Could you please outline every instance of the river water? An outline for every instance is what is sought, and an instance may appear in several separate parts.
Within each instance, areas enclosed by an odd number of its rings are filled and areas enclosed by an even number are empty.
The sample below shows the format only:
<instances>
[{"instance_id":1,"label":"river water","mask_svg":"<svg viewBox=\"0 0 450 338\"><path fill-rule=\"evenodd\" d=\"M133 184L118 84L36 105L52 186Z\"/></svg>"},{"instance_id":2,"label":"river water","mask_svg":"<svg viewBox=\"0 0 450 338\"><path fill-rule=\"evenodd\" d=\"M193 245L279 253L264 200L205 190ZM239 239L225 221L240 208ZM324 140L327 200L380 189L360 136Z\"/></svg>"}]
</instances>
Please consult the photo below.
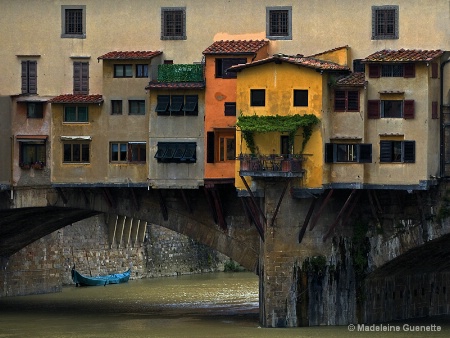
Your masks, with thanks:
<instances>
[{"instance_id":1,"label":"river water","mask_svg":"<svg viewBox=\"0 0 450 338\"><path fill-rule=\"evenodd\" d=\"M349 331L347 326L325 326L287 329L263 328L259 327L258 292L258 278L253 273L219 273L139 280L132 280L125 284L93 287L80 287L70 286L64 287L62 293L27 296L0 298L0 337L56 337L60 338L73 337L81 338L86 337L233 337L408 337L450 337L450 321L448 317L429 319L425 321L409 322L410 326L405 328L403 323L392 323L383 329L400 328L395 332L367 332L359 330ZM417 325L423 325L424 329L418 332L410 332ZM435 324L442 330L427 332L425 327L433 329ZM377 329L377 327L369 327L365 329Z\"/></svg>"}]
</instances>

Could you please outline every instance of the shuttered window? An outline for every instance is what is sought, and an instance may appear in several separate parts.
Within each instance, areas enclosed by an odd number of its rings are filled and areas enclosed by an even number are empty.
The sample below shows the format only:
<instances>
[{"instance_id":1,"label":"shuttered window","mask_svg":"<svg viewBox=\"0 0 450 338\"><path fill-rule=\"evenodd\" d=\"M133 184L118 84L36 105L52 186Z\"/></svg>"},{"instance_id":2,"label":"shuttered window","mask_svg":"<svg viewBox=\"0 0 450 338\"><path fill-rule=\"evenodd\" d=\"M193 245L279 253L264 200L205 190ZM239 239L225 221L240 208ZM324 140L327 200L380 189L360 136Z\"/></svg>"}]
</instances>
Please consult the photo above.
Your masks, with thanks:
<instances>
[{"instance_id":1,"label":"shuttered window","mask_svg":"<svg viewBox=\"0 0 450 338\"><path fill-rule=\"evenodd\" d=\"M248 61L247 60L246 58L216 58L215 61L215 66L216 70L215 77L218 78L236 78L238 73L234 72L227 72L227 69L234 65L240 64L244 64Z\"/></svg>"},{"instance_id":2,"label":"shuttered window","mask_svg":"<svg viewBox=\"0 0 450 338\"><path fill-rule=\"evenodd\" d=\"M37 61L22 61L21 66L21 88L22 94L37 94Z\"/></svg>"},{"instance_id":3,"label":"shuttered window","mask_svg":"<svg viewBox=\"0 0 450 338\"><path fill-rule=\"evenodd\" d=\"M74 65L73 84L73 93L76 94L89 94L89 63L87 62L74 62L73 67Z\"/></svg>"},{"instance_id":4,"label":"shuttered window","mask_svg":"<svg viewBox=\"0 0 450 338\"><path fill-rule=\"evenodd\" d=\"M374 64L369 64L369 78L390 77L394 77L415 78L415 63L384 64L378 64L372 63Z\"/></svg>"},{"instance_id":5,"label":"shuttered window","mask_svg":"<svg viewBox=\"0 0 450 338\"><path fill-rule=\"evenodd\" d=\"M359 163L372 163L372 144L357 144L325 143L325 163L344 163L348 162Z\"/></svg>"},{"instance_id":6,"label":"shuttered window","mask_svg":"<svg viewBox=\"0 0 450 338\"><path fill-rule=\"evenodd\" d=\"M415 100L368 100L368 119L387 118L395 118L414 119L415 115Z\"/></svg>"},{"instance_id":7,"label":"shuttered window","mask_svg":"<svg viewBox=\"0 0 450 338\"><path fill-rule=\"evenodd\" d=\"M350 111L352 112L359 111L359 91L355 90L336 90L335 93L334 111L341 112Z\"/></svg>"},{"instance_id":8,"label":"shuttered window","mask_svg":"<svg viewBox=\"0 0 450 338\"><path fill-rule=\"evenodd\" d=\"M380 142L380 162L387 163L397 162L404 163L415 163L415 141L392 141L384 140Z\"/></svg>"}]
</instances>

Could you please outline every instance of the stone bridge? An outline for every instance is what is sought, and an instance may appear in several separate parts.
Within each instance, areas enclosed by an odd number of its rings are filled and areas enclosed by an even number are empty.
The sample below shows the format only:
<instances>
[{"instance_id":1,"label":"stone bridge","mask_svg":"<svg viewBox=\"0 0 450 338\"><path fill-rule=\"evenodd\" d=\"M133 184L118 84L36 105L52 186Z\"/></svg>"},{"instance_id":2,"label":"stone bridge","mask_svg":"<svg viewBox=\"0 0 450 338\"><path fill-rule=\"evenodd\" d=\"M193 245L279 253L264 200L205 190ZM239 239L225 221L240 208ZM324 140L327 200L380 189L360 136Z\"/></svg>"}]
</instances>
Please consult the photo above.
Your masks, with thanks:
<instances>
[{"instance_id":1,"label":"stone bridge","mask_svg":"<svg viewBox=\"0 0 450 338\"><path fill-rule=\"evenodd\" d=\"M0 213L0 255L8 256L35 240L61 227L99 213L116 215L160 225L190 237L223 253L260 276L260 318L262 325L269 327L285 327L315 325L345 325L351 323L369 323L446 314L450 314L450 196L445 182L428 191L362 190L326 190L321 194L299 199L296 191L278 180L260 183L258 196L237 197L234 187L225 185L194 190L154 190L145 188L105 187L81 187L17 189L2 195Z\"/></svg>"}]
</instances>

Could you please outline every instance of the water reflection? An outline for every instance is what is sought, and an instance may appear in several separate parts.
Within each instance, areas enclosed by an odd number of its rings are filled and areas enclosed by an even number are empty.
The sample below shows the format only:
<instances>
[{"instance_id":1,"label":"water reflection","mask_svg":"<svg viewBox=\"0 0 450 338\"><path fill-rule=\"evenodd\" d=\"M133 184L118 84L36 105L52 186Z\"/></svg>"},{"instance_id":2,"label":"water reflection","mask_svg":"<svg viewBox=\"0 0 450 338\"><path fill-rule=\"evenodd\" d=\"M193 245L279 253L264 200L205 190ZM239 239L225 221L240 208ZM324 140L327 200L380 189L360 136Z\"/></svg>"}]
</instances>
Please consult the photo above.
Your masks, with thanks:
<instances>
[{"instance_id":1,"label":"water reflection","mask_svg":"<svg viewBox=\"0 0 450 338\"><path fill-rule=\"evenodd\" d=\"M63 288L63 293L20 297L0 298L0 337L189 337L353 337L417 337L432 336L419 333L401 332L385 333L349 332L347 327L322 327L283 329L265 329L259 327L258 292L258 278L250 273L217 273L209 274L131 281L125 284L80 288L72 286ZM434 337L448 337L450 332L447 320L443 332L431 334Z\"/></svg>"}]
</instances>

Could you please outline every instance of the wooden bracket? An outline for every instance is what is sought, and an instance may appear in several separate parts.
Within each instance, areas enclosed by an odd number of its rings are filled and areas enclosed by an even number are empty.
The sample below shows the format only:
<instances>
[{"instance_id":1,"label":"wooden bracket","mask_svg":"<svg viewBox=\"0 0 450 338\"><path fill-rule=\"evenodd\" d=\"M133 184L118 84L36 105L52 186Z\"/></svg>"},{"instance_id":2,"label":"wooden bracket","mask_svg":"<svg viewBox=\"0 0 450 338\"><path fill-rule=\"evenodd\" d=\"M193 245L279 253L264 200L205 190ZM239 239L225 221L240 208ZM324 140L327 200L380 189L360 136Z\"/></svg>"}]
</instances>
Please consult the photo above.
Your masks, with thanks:
<instances>
[{"instance_id":1,"label":"wooden bracket","mask_svg":"<svg viewBox=\"0 0 450 338\"><path fill-rule=\"evenodd\" d=\"M287 180L284 187L283 191L280 197L276 208L273 215L271 222L271 227L273 227L276 217L277 214L279 210L280 206L285 194L290 182L291 181Z\"/></svg>"},{"instance_id":2,"label":"wooden bracket","mask_svg":"<svg viewBox=\"0 0 450 338\"><path fill-rule=\"evenodd\" d=\"M260 221L260 217L258 215L259 212L256 209L254 204L254 200L250 199L247 198L249 197L241 197L242 202L246 213L250 218L252 222L255 226L259 234L262 241L264 242L264 228Z\"/></svg>"},{"instance_id":3,"label":"wooden bracket","mask_svg":"<svg viewBox=\"0 0 450 338\"><path fill-rule=\"evenodd\" d=\"M247 182L243 176L240 176L247 190L254 205L256 207L264 221L264 224L267 224L267 220L263 212L256 201L252 191L251 190Z\"/></svg>"},{"instance_id":4,"label":"wooden bracket","mask_svg":"<svg viewBox=\"0 0 450 338\"><path fill-rule=\"evenodd\" d=\"M109 188L103 188L103 193L106 201L108 202L109 206L113 208L114 209L116 209L116 203L114 198Z\"/></svg>"},{"instance_id":5,"label":"wooden bracket","mask_svg":"<svg viewBox=\"0 0 450 338\"><path fill-rule=\"evenodd\" d=\"M346 210L357 192L357 190L353 189L346 201L341 209L334 222L330 227L329 229L323 238L323 242L325 242L328 238L331 233L338 223L343 214ZM351 207L350 212L350 214L356 204L356 201L352 207ZM347 217L348 218L349 214Z\"/></svg>"},{"instance_id":6,"label":"wooden bracket","mask_svg":"<svg viewBox=\"0 0 450 338\"><path fill-rule=\"evenodd\" d=\"M314 197L310 205L308 212L306 216L302 227L299 234L298 240L299 244L301 243L303 238L306 231L307 226L311 217L316 203L318 199Z\"/></svg>"},{"instance_id":7,"label":"wooden bracket","mask_svg":"<svg viewBox=\"0 0 450 338\"><path fill-rule=\"evenodd\" d=\"M313 230L323 210L329 201L334 191L332 188L328 193L324 200L323 200L321 205L315 216L316 217L314 217L309 229L310 231Z\"/></svg>"},{"instance_id":8,"label":"wooden bracket","mask_svg":"<svg viewBox=\"0 0 450 338\"><path fill-rule=\"evenodd\" d=\"M58 194L58 195L62 200L64 205L67 204L68 200L65 195L62 189L63 188L56 187L58 188L55 188Z\"/></svg>"},{"instance_id":9,"label":"wooden bracket","mask_svg":"<svg viewBox=\"0 0 450 338\"><path fill-rule=\"evenodd\" d=\"M166 222L168 219L168 211L164 198L160 189L156 189L156 192L158 196L159 200L159 202L161 210L163 217L163 218Z\"/></svg>"}]
</instances>

